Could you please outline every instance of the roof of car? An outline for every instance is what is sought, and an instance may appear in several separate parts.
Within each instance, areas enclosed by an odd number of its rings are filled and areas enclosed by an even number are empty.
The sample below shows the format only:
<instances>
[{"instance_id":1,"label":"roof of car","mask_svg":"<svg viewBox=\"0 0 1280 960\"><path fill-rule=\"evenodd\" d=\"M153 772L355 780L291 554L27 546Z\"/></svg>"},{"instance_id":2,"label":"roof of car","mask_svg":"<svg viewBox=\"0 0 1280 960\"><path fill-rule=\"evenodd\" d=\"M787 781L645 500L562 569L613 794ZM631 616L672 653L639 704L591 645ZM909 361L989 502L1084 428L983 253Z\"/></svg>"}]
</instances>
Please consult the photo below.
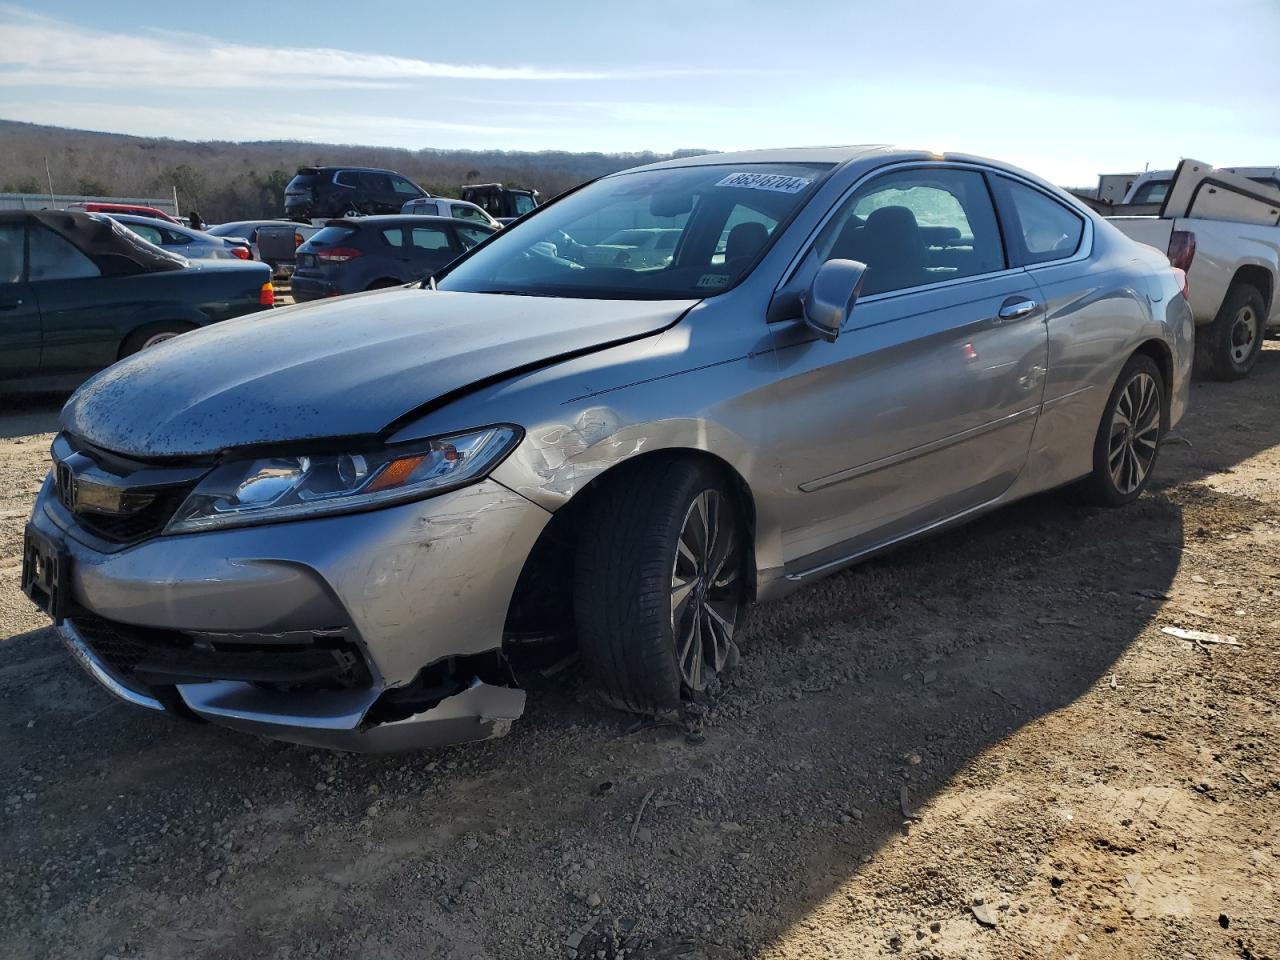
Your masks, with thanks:
<instances>
[{"instance_id":1,"label":"roof of car","mask_svg":"<svg viewBox=\"0 0 1280 960\"><path fill-rule=\"evenodd\" d=\"M311 173L316 173L326 171L350 171L363 172L394 173L398 175L398 171L392 170L388 168L378 168L355 165L325 165L323 166L309 166L299 168L298 173L305 175Z\"/></svg>"},{"instance_id":2,"label":"roof of car","mask_svg":"<svg viewBox=\"0 0 1280 960\"><path fill-rule=\"evenodd\" d=\"M491 225L449 217L415 214L389 214L381 215L329 219L325 222L325 226L336 225L353 226L357 227L366 225L371 226L429 222L459 224L467 226L487 227Z\"/></svg>"},{"instance_id":3,"label":"roof of car","mask_svg":"<svg viewBox=\"0 0 1280 960\"><path fill-rule=\"evenodd\" d=\"M208 229L245 226L284 225L290 224L298 226L306 226L309 224L300 224L293 221L282 219L264 219L260 220L229 221L216 224Z\"/></svg>"},{"instance_id":4,"label":"roof of car","mask_svg":"<svg viewBox=\"0 0 1280 960\"><path fill-rule=\"evenodd\" d=\"M76 210L42 210L38 211L4 210L0 212L0 224L33 220L62 236L82 251L95 258L107 255L122 256L146 268L158 268L171 269L186 263L186 261L149 244L105 213Z\"/></svg>"}]
</instances>

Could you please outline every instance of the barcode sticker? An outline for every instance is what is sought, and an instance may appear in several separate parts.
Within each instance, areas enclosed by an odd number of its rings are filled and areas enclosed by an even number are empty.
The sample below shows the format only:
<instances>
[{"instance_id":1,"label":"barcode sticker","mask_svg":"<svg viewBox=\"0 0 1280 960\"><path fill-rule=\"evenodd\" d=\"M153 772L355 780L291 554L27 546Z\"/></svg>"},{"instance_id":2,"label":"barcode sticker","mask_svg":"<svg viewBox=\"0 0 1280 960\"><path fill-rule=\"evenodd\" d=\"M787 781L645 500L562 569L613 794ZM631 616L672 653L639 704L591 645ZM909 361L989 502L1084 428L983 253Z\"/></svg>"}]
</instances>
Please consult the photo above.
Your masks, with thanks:
<instances>
[{"instance_id":1,"label":"barcode sticker","mask_svg":"<svg viewBox=\"0 0 1280 960\"><path fill-rule=\"evenodd\" d=\"M737 172L727 176L717 183L716 187L727 187L753 189L792 194L801 192L812 183L812 178L772 174L759 174L747 172Z\"/></svg>"}]
</instances>

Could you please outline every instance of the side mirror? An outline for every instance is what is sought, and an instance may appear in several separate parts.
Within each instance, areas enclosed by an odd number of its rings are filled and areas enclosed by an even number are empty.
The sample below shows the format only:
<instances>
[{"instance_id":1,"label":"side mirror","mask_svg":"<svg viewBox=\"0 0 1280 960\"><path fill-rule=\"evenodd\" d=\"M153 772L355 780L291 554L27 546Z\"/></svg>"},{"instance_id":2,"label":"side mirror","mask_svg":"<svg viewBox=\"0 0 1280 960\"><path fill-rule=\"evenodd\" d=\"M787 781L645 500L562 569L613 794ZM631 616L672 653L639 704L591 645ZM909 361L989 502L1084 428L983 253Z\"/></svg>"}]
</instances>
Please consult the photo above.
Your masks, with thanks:
<instances>
[{"instance_id":1,"label":"side mirror","mask_svg":"<svg viewBox=\"0 0 1280 960\"><path fill-rule=\"evenodd\" d=\"M835 342L859 295L867 267L863 262L841 259L831 259L822 264L814 276L808 291L802 298L803 320L807 326L828 342Z\"/></svg>"}]
</instances>

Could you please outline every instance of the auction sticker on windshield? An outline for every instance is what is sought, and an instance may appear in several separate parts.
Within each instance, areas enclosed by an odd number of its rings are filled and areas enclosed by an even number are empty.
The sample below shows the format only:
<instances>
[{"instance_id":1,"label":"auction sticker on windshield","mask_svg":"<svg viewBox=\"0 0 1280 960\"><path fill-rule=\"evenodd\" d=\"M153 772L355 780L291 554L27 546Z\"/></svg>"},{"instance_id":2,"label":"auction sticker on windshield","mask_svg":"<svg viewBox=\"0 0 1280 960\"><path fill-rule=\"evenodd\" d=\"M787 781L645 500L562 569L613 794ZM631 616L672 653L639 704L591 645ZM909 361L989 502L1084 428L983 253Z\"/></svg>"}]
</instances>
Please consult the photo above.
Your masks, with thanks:
<instances>
[{"instance_id":1,"label":"auction sticker on windshield","mask_svg":"<svg viewBox=\"0 0 1280 960\"><path fill-rule=\"evenodd\" d=\"M791 194L800 192L812 183L812 178L771 174L758 174L746 172L737 172L727 176L717 183L716 187L730 187L763 190Z\"/></svg>"}]
</instances>

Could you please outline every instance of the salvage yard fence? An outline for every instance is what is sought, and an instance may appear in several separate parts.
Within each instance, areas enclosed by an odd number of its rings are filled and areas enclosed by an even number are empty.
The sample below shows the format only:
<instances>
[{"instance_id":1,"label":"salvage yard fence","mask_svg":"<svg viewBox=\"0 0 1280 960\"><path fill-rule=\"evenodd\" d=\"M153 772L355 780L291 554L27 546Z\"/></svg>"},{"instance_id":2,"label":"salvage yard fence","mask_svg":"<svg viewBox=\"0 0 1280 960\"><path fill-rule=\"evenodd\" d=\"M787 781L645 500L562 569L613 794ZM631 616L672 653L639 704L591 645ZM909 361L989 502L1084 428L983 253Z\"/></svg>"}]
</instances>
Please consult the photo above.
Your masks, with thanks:
<instances>
[{"instance_id":1,"label":"salvage yard fence","mask_svg":"<svg viewBox=\"0 0 1280 960\"><path fill-rule=\"evenodd\" d=\"M172 216L177 216L177 208L173 197L165 198L146 198L104 197L50 194L14 193L0 193L0 210L22 209L27 210L64 209L72 204L94 202L122 204L153 207Z\"/></svg>"}]
</instances>

